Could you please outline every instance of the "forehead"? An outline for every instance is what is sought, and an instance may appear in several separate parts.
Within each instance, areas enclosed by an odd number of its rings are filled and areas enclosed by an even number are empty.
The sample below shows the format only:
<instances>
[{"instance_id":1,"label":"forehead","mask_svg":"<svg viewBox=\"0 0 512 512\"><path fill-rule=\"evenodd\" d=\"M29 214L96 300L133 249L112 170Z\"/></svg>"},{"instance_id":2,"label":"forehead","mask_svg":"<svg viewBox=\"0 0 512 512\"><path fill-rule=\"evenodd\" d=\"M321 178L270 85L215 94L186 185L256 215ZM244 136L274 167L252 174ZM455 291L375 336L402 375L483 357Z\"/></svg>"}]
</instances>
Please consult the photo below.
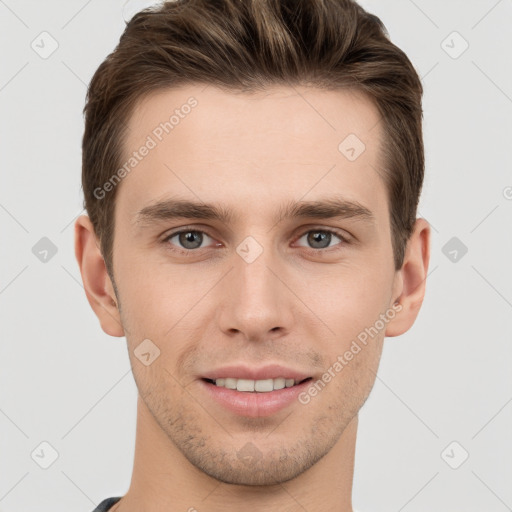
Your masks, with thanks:
<instances>
[{"instance_id":1,"label":"forehead","mask_svg":"<svg viewBox=\"0 0 512 512\"><path fill-rule=\"evenodd\" d=\"M124 146L123 163L138 156L117 191L119 205L130 218L140 208L164 196L176 195L212 202L236 203L259 208L261 213L281 198L286 200L313 199L315 195L333 194L337 191L345 197L371 205L373 210L386 209L384 182L379 175L381 134L380 116L376 107L366 96L351 90L330 91L303 87L275 87L254 93L225 91L212 86L193 84L177 88L158 91L139 101L129 121Z\"/></svg>"}]
</instances>

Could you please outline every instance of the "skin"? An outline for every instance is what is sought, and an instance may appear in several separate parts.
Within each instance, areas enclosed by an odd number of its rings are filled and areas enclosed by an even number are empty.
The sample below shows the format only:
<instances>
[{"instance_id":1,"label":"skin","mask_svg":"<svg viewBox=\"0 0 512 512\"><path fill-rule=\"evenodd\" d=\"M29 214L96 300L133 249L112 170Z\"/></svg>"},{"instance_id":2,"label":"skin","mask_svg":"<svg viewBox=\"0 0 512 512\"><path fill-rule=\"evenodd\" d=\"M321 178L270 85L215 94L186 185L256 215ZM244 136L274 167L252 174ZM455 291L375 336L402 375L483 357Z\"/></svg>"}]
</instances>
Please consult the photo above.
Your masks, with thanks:
<instances>
[{"instance_id":1,"label":"skin","mask_svg":"<svg viewBox=\"0 0 512 512\"><path fill-rule=\"evenodd\" d=\"M401 270L394 269L387 193L380 172L382 128L376 107L365 97L352 91L324 91L320 89L276 87L252 94L228 92L198 84L156 92L140 101L131 118L125 145L126 155L140 147L155 127L194 95L199 104L117 185L113 266L115 285L108 276L94 231L87 215L76 219L76 254L88 299L104 331L113 336L126 336L133 373L139 391L135 458L131 485L115 510L126 512L246 510L249 502L251 511L352 511L351 496L358 413L373 387L385 336L398 336L412 327L423 301L429 259L430 229L425 219L417 219ZM231 363L279 363L305 372L317 381L358 336L398 301L401 309L308 404L296 402L270 417L247 418L228 411L206 397L200 378L205 371ZM176 219L138 225L137 212L156 201L170 197L215 203L234 210L233 221ZM285 201L318 200L335 196L356 201L373 212L373 224L357 218L273 220L279 208ZM366 150L352 163L338 149L339 143L352 132L365 142ZM144 339L149 339L160 349L160 356L146 367L133 352ZM193 250L177 236L165 242L164 237L183 227L207 232ZM263 252L250 264L235 249L249 235L263 247ZM348 244L335 235L321 247L307 237L326 229L336 229L350 240ZM238 456L248 444L256 455L250 464Z\"/></svg>"}]
</instances>

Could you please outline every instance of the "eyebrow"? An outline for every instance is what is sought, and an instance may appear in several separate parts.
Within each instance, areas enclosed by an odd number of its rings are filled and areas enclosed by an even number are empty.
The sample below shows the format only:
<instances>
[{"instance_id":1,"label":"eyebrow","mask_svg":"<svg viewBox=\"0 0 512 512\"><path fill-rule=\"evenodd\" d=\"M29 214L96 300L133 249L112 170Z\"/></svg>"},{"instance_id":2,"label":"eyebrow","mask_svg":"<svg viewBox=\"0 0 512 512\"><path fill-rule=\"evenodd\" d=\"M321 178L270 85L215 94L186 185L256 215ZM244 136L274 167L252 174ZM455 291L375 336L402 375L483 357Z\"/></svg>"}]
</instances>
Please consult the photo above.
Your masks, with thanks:
<instances>
[{"instance_id":1,"label":"eyebrow","mask_svg":"<svg viewBox=\"0 0 512 512\"><path fill-rule=\"evenodd\" d=\"M183 218L201 220L215 220L225 224L230 224L236 217L235 212L221 205L171 198L154 203L144 207L136 213L134 221L135 225L145 225L157 222ZM274 219L275 224L287 219L300 218L331 219L342 218L360 220L372 224L376 222L373 214L368 208L356 201L335 197L337 198L325 198L312 201L288 201L280 207Z\"/></svg>"}]
</instances>

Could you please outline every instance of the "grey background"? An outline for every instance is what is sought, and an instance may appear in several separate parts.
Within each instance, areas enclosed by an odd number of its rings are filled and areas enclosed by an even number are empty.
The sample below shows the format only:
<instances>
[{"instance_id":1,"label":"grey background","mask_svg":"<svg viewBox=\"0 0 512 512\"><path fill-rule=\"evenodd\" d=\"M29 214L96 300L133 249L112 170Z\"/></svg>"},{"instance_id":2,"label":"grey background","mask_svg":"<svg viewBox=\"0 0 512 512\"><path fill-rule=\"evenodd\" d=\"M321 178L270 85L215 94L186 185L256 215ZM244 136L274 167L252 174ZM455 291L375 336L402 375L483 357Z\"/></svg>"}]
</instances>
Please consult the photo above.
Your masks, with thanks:
<instances>
[{"instance_id":1,"label":"grey background","mask_svg":"<svg viewBox=\"0 0 512 512\"><path fill-rule=\"evenodd\" d=\"M475 511L496 512L512 510L512 330L510 324L512 309L512 159L511 155L512 117L512 1L364 0L362 5L382 18L394 42L407 52L417 69L425 86L424 117L427 174L419 213L432 224L432 254L424 306L414 327L400 338L387 338L375 388L360 414L354 483L354 507L363 512ZM4 512L55 511L90 511L104 498L125 493L130 482L135 440L136 388L132 377L124 338L105 336L87 302L73 250L73 221L82 211L80 186L82 115L86 86L97 66L115 46L124 27L124 17L145 4L94 0L41 1L0 0L0 150L2 186L0 190L1 259L0 296L2 335L0 351L0 510ZM52 38L59 44L55 52L44 59L30 46L33 42L43 49L49 50ZM41 466L52 462L52 449L59 457L45 470Z\"/></svg>"}]
</instances>

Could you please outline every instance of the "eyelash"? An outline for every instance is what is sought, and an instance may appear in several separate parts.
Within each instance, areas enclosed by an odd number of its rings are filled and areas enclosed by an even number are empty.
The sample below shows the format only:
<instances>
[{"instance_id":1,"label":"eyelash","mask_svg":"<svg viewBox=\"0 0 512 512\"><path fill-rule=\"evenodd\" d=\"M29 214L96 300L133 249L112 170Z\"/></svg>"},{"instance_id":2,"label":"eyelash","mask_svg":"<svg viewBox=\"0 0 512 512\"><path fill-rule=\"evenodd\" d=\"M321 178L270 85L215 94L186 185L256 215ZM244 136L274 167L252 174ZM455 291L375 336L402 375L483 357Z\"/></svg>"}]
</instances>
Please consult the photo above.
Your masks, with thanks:
<instances>
[{"instance_id":1,"label":"eyelash","mask_svg":"<svg viewBox=\"0 0 512 512\"><path fill-rule=\"evenodd\" d=\"M186 249L175 246L171 246L169 242L172 238L183 233L187 233L191 232L204 234L213 239L215 238L206 231L198 229L186 228L185 229L181 228L180 230L170 233L161 242L169 247L171 251L180 253L189 256L200 251L203 248L193 249ZM338 237L342 241L338 245L349 245L351 241L337 230L330 228L314 228L303 232L303 233L295 239L298 240L307 234L313 232L329 233ZM301 247L315 253L331 251L334 247L330 247L317 249L309 247Z\"/></svg>"}]
</instances>

